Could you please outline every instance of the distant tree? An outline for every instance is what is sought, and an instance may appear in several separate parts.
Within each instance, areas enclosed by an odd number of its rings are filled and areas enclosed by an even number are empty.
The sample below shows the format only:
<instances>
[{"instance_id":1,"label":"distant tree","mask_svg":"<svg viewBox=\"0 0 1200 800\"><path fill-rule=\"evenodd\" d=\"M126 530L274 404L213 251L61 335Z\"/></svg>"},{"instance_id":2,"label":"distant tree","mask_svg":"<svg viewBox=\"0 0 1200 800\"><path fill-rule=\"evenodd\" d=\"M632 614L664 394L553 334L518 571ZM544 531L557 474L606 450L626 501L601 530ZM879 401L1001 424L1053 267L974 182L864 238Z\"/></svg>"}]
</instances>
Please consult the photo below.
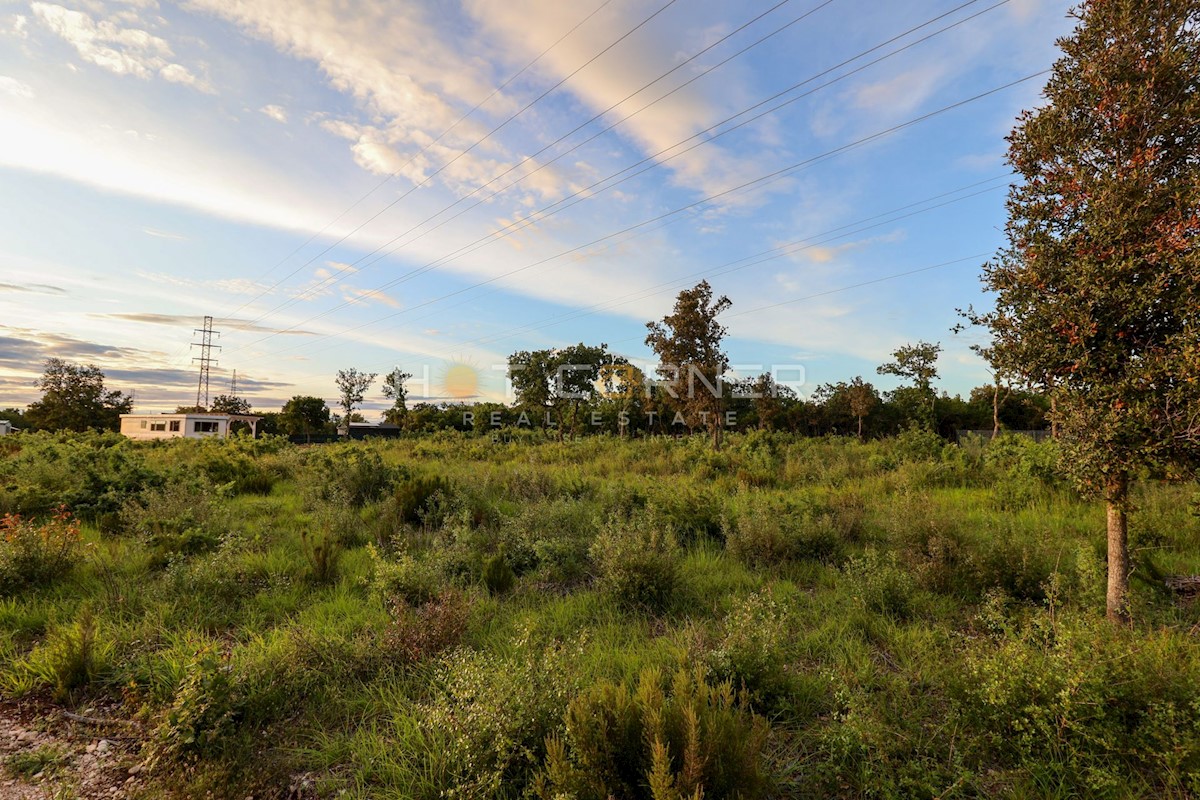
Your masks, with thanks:
<instances>
[{"instance_id":1,"label":"distant tree","mask_svg":"<svg viewBox=\"0 0 1200 800\"><path fill-rule=\"evenodd\" d=\"M414 376L397 367L385 377L382 389L384 396L393 401L393 406L383 412L383 419L390 424L401 425L407 413L407 401L408 391L406 382Z\"/></svg>"},{"instance_id":2,"label":"distant tree","mask_svg":"<svg viewBox=\"0 0 1200 800\"><path fill-rule=\"evenodd\" d=\"M330 410L322 398L310 396L294 396L283 407L277 421L278 429L285 434L310 436L314 433L322 431L330 421Z\"/></svg>"},{"instance_id":3,"label":"distant tree","mask_svg":"<svg viewBox=\"0 0 1200 800\"><path fill-rule=\"evenodd\" d=\"M181 414L208 413L208 409L206 407L198 405L192 405L190 406L177 406L175 410L175 414Z\"/></svg>"},{"instance_id":4,"label":"distant tree","mask_svg":"<svg viewBox=\"0 0 1200 800\"><path fill-rule=\"evenodd\" d=\"M25 417L25 411L14 407L11 407L0 410L0 420L5 420L9 422L17 429L24 429L28 427L28 423Z\"/></svg>"},{"instance_id":5,"label":"distant tree","mask_svg":"<svg viewBox=\"0 0 1200 800\"><path fill-rule=\"evenodd\" d=\"M572 410L570 427L572 434L577 430L578 412L582 404L591 402L602 393L601 369L625 363L623 359L616 358L609 354L605 344L593 346L580 343L566 348L516 352L510 356L508 373L518 404L527 409L541 413L548 410L555 415L560 440L566 427L566 409Z\"/></svg>"},{"instance_id":6,"label":"distant tree","mask_svg":"<svg viewBox=\"0 0 1200 800\"><path fill-rule=\"evenodd\" d=\"M936 363L942 348L940 343L929 343L921 341L914 345L905 345L892 352L895 360L879 366L876 371L882 375L892 375L905 379L911 380L921 399L922 418L920 422L927 427L932 427L934 403L936 397L931 383L938 378Z\"/></svg>"},{"instance_id":7,"label":"distant tree","mask_svg":"<svg viewBox=\"0 0 1200 800\"><path fill-rule=\"evenodd\" d=\"M1085 491L1103 496L1107 506L1108 573L1107 614L1114 621L1129 620L1128 506L1130 477L1146 469L1172 478L1195 474L1200 462L1200 169L1200 7L1194 0L1087 0L1074 12L1080 25L1058 43L1064 54L1054 66L1039 109L1023 113L1009 139L1008 161L1024 179L1009 190L1007 246L984 270L985 289L996 294L995 309L977 318L991 329L996 362L1028 383L1050 382L1065 466Z\"/></svg>"},{"instance_id":8,"label":"distant tree","mask_svg":"<svg viewBox=\"0 0 1200 800\"><path fill-rule=\"evenodd\" d=\"M120 425L120 414L132 412L133 399L119 392L107 390L104 384L104 375L97 366L72 364L57 358L50 358L45 363L43 374L35 384L43 393L42 399L29 405L26 415L27 422L33 427L48 430L86 431L91 429L118 430Z\"/></svg>"},{"instance_id":9,"label":"distant tree","mask_svg":"<svg viewBox=\"0 0 1200 800\"><path fill-rule=\"evenodd\" d=\"M210 413L241 415L249 414L251 410L251 405L249 401L243 398L231 395L218 395L213 400L210 406Z\"/></svg>"},{"instance_id":10,"label":"distant tree","mask_svg":"<svg viewBox=\"0 0 1200 800\"><path fill-rule=\"evenodd\" d=\"M856 376L847 386L846 393L850 412L857 420L857 428L858 438L863 439L863 424L865 417L879 404L879 396L873 385L863 380L861 376Z\"/></svg>"},{"instance_id":11,"label":"distant tree","mask_svg":"<svg viewBox=\"0 0 1200 800\"><path fill-rule=\"evenodd\" d=\"M338 371L335 381L339 392L339 404L342 409L340 429L347 434L349 430L349 423L353 421L352 416L357 405L363 402L364 395L378 374L361 372L355 368Z\"/></svg>"},{"instance_id":12,"label":"distant tree","mask_svg":"<svg viewBox=\"0 0 1200 800\"><path fill-rule=\"evenodd\" d=\"M661 322L647 322L648 334L644 342L655 351L660 363L660 370L666 370L677 402L685 413L710 427L714 449L720 449L725 393L722 387L723 377L729 366L728 358L721 348L726 331L716 318L732 304L725 295L714 299L711 287L706 280L693 287L679 293L672 314L665 316Z\"/></svg>"}]
</instances>

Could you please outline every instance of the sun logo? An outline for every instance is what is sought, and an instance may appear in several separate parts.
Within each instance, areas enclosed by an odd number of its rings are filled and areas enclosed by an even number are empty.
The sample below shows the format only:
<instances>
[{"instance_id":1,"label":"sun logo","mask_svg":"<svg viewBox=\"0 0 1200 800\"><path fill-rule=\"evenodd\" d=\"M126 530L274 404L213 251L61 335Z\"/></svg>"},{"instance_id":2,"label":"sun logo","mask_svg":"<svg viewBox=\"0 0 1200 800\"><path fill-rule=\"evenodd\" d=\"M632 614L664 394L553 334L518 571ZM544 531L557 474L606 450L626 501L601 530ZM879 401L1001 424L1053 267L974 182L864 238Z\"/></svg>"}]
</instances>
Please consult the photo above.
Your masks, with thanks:
<instances>
[{"instance_id":1,"label":"sun logo","mask_svg":"<svg viewBox=\"0 0 1200 800\"><path fill-rule=\"evenodd\" d=\"M441 389L444 394L458 400L470 399L478 396L480 380L479 371L475 366L461 361L455 361L447 364L441 378Z\"/></svg>"}]
</instances>

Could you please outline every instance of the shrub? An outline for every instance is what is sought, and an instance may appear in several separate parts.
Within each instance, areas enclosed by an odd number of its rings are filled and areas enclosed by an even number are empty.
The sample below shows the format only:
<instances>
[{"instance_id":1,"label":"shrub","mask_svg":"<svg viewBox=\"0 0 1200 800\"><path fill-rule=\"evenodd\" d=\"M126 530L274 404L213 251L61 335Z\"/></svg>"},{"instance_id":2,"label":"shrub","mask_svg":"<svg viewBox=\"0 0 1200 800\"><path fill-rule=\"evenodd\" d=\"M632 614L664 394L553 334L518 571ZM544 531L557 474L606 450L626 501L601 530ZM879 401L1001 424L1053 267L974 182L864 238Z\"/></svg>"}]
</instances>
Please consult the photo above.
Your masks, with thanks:
<instances>
[{"instance_id":1,"label":"shrub","mask_svg":"<svg viewBox=\"0 0 1200 800\"><path fill-rule=\"evenodd\" d=\"M901 620L910 618L915 610L916 585L914 579L898 562L894 553L883 555L871 547L861 556L848 563L844 571L850 582L852 591L856 600L868 610Z\"/></svg>"},{"instance_id":2,"label":"shrub","mask_svg":"<svg viewBox=\"0 0 1200 800\"><path fill-rule=\"evenodd\" d=\"M361 507L382 498L405 471L386 465L379 453L361 446L346 446L323 452L312 465L319 477L318 494L326 501Z\"/></svg>"},{"instance_id":3,"label":"shrub","mask_svg":"<svg viewBox=\"0 0 1200 800\"><path fill-rule=\"evenodd\" d=\"M415 663L432 658L458 645L466 631L471 607L468 598L459 591L447 589L433 599L414 608L402 600L393 600L389 605L391 619L382 639L384 652L403 663Z\"/></svg>"},{"instance_id":4,"label":"shrub","mask_svg":"<svg viewBox=\"0 0 1200 800\"><path fill-rule=\"evenodd\" d=\"M80 559L81 537L79 523L61 506L51 518L39 522L13 514L7 514L0 518L0 594L13 594L25 588L48 584L71 571Z\"/></svg>"},{"instance_id":5,"label":"shrub","mask_svg":"<svg viewBox=\"0 0 1200 800\"><path fill-rule=\"evenodd\" d=\"M448 498L453 490L448 480L441 477L433 477L416 476L399 481L388 499L390 516L399 522L414 525L424 524L437 525L441 520L430 518L431 514L437 516L438 507L437 498Z\"/></svg>"},{"instance_id":6,"label":"shrub","mask_svg":"<svg viewBox=\"0 0 1200 800\"><path fill-rule=\"evenodd\" d=\"M665 611L678 584L682 557L672 529L663 526L653 514L641 514L627 521L611 520L596 538L588 553L594 564L599 588L627 607L654 612Z\"/></svg>"},{"instance_id":7,"label":"shrub","mask_svg":"<svg viewBox=\"0 0 1200 800\"><path fill-rule=\"evenodd\" d=\"M507 658L460 648L445 656L436 678L437 689L431 700L421 705L421 724L431 737L444 737L446 745L445 759L452 765L451 786L444 796L469 798L478 797L519 796L544 758L546 738L561 726L562 712L575 687L567 656L576 654L560 645L536 646L523 637L514 643L515 655Z\"/></svg>"},{"instance_id":8,"label":"shrub","mask_svg":"<svg viewBox=\"0 0 1200 800\"><path fill-rule=\"evenodd\" d=\"M484 561L482 571L482 580L489 593L495 595L504 594L511 590L515 581L515 574L506 561L504 555L500 553L489 557Z\"/></svg>"},{"instance_id":9,"label":"shrub","mask_svg":"<svg viewBox=\"0 0 1200 800\"><path fill-rule=\"evenodd\" d=\"M548 738L546 762L534 785L535 796L547 800L568 796L582 800L630 800L646 797L662 800L741 798L745 800L767 796L770 786L764 756L769 728L765 720L749 710L745 693L735 693L730 682L709 684L702 670L676 672L665 689L662 675L656 669L642 672L636 690L606 681L593 686L568 704L564 736Z\"/></svg>"},{"instance_id":10,"label":"shrub","mask_svg":"<svg viewBox=\"0 0 1200 800\"><path fill-rule=\"evenodd\" d=\"M101 672L111 652L111 648L99 642L97 621L90 609L84 607L73 624L52 632L45 643L31 652L22 667L37 683L51 688L56 702L66 702L75 696L78 691L90 685Z\"/></svg>"},{"instance_id":11,"label":"shrub","mask_svg":"<svg viewBox=\"0 0 1200 800\"><path fill-rule=\"evenodd\" d=\"M372 593L386 604L397 601L416 607L433 600L439 593L440 579L437 570L426 561L419 561L407 553L400 553L393 559L384 558L373 545L368 545L368 551L371 562L371 572L368 580Z\"/></svg>"},{"instance_id":12,"label":"shrub","mask_svg":"<svg viewBox=\"0 0 1200 800\"><path fill-rule=\"evenodd\" d=\"M300 534L302 551L308 566L308 575L314 583L325 585L335 582L338 575L338 566L343 550L342 544L326 527L318 534L312 534L307 530L302 530Z\"/></svg>"},{"instance_id":13,"label":"shrub","mask_svg":"<svg viewBox=\"0 0 1200 800\"><path fill-rule=\"evenodd\" d=\"M1164 796L1189 796L1200 787L1200 701L1193 690L1200 678L1200 662L1187 635L1167 630L1134 632L1117 628L1100 619L1040 613L1006 634L976 641L967 654L967 677L962 686L962 719L977 731L977 743L996 760L1042 775L1059 785L1061 793L1076 796L1123 796L1132 785L1172 787Z\"/></svg>"},{"instance_id":14,"label":"shrub","mask_svg":"<svg viewBox=\"0 0 1200 800\"><path fill-rule=\"evenodd\" d=\"M225 528L224 512L214 503L209 485L180 481L162 488L147 491L123 504L120 515L122 530L144 543L150 550L152 567L163 567L173 556L190 556L215 550L220 544Z\"/></svg>"},{"instance_id":15,"label":"shrub","mask_svg":"<svg viewBox=\"0 0 1200 800\"><path fill-rule=\"evenodd\" d=\"M227 658L218 653L213 646L204 646L188 665L183 679L170 706L162 715L147 746L149 751L147 762L150 768L170 764L185 764L218 754L226 743L237 716L238 693Z\"/></svg>"},{"instance_id":16,"label":"shrub","mask_svg":"<svg viewBox=\"0 0 1200 800\"><path fill-rule=\"evenodd\" d=\"M827 514L817 515L812 514L798 515L789 514L786 510L759 503L739 514L734 521L725 523L724 533L727 550L750 567L763 568L800 560L809 560L830 564L839 558L842 547L833 516Z\"/></svg>"}]
</instances>

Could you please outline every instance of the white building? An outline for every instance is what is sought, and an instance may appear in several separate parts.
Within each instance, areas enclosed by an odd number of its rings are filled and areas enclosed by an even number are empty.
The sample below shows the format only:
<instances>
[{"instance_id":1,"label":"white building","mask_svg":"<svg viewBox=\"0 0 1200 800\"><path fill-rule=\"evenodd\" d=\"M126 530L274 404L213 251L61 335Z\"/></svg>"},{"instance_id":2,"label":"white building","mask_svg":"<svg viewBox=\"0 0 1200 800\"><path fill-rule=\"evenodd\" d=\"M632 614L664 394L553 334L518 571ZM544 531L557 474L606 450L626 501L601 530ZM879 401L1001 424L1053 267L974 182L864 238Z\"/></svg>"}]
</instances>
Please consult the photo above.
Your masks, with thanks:
<instances>
[{"instance_id":1,"label":"white building","mask_svg":"<svg viewBox=\"0 0 1200 800\"><path fill-rule=\"evenodd\" d=\"M16 429L13 427L11 422L7 420L0 420L0 435L6 435L15 432Z\"/></svg>"},{"instance_id":2,"label":"white building","mask_svg":"<svg viewBox=\"0 0 1200 800\"><path fill-rule=\"evenodd\" d=\"M248 425L252 435L257 435L257 423L261 416L205 413L162 414L122 414L120 432L132 439L202 438L215 437L223 438L229 435L231 424L239 422Z\"/></svg>"}]
</instances>

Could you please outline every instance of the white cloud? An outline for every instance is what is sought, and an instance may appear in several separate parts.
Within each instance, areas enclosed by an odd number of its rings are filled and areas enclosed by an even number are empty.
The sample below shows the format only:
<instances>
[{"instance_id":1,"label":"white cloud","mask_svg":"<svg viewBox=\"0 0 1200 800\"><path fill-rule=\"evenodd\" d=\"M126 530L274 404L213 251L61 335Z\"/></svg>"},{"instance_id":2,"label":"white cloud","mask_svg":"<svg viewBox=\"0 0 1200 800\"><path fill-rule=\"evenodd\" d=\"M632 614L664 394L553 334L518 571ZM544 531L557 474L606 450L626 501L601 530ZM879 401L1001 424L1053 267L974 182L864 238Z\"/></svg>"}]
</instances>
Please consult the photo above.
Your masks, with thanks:
<instances>
[{"instance_id":1,"label":"white cloud","mask_svg":"<svg viewBox=\"0 0 1200 800\"><path fill-rule=\"evenodd\" d=\"M189 86L205 93L213 93L213 88L207 81L196 77L187 67L169 60L174 54L167 40L139 28L123 27L115 21L121 18L120 14L108 19L97 19L86 13L46 2L32 2L30 7L34 14L45 27L71 45L84 60L119 75L130 75L146 80L156 74L168 81Z\"/></svg>"},{"instance_id":2,"label":"white cloud","mask_svg":"<svg viewBox=\"0 0 1200 800\"><path fill-rule=\"evenodd\" d=\"M262 107L259 111L279 123L287 123L288 119L288 114L286 109L282 106L275 104L270 104Z\"/></svg>"},{"instance_id":3,"label":"white cloud","mask_svg":"<svg viewBox=\"0 0 1200 800\"><path fill-rule=\"evenodd\" d=\"M32 87L27 84L12 77L0 75L0 91L18 98L25 99L31 99L35 97L35 93Z\"/></svg>"}]
</instances>

